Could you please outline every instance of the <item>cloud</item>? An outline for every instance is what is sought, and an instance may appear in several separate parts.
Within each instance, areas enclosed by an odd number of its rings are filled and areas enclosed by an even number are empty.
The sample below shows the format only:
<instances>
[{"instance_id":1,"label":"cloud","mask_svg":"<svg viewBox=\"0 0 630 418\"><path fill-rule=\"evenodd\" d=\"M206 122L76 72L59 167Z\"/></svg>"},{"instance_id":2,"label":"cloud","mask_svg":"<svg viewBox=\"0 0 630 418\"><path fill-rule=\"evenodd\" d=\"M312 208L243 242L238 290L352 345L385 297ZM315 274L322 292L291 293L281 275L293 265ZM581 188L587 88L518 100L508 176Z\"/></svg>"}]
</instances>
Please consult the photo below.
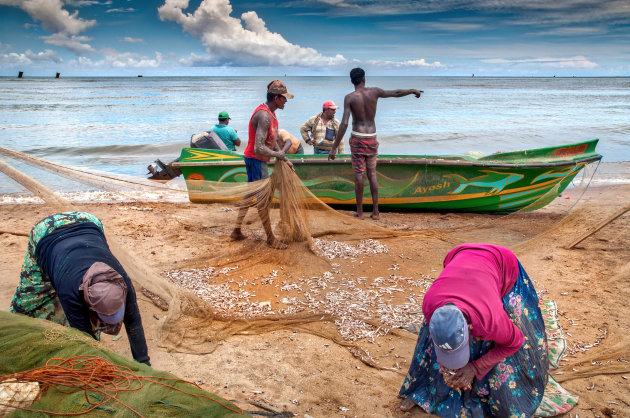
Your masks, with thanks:
<instances>
[{"instance_id":1,"label":"cloud","mask_svg":"<svg viewBox=\"0 0 630 418\"><path fill-rule=\"evenodd\" d=\"M498 15L503 19L510 19L508 24L521 25L548 26L567 24L600 22L607 25L630 23L630 8L627 0L503 0L448 0L432 1L398 0L295 0L283 3L283 6L301 8L308 6L319 9L326 15L363 16L408 15L432 14L453 11L465 11L472 15L481 15L491 19L495 22Z\"/></svg>"},{"instance_id":2,"label":"cloud","mask_svg":"<svg viewBox=\"0 0 630 418\"><path fill-rule=\"evenodd\" d=\"M45 43L68 49L78 55L81 54L94 52L93 48L85 42L92 39L85 36L78 36L79 33L95 25L96 20L85 20L78 17L78 10L71 14L62 8L64 4L59 0L0 0L0 5L4 5L18 7L25 11L33 20L41 22L41 27L53 34L40 37Z\"/></svg>"},{"instance_id":3,"label":"cloud","mask_svg":"<svg viewBox=\"0 0 630 418\"><path fill-rule=\"evenodd\" d=\"M28 50L23 53L9 53L0 55L0 62L4 65L10 66L12 67L22 65L30 65L39 62L46 62L61 63L63 60L58 56L56 52L49 49L38 53Z\"/></svg>"},{"instance_id":4,"label":"cloud","mask_svg":"<svg viewBox=\"0 0 630 418\"><path fill-rule=\"evenodd\" d=\"M423 22L423 29L436 30L448 32L463 32L478 31L482 30L487 29L486 25L478 23L466 22L451 20L452 21L434 22Z\"/></svg>"},{"instance_id":5,"label":"cloud","mask_svg":"<svg viewBox=\"0 0 630 418\"><path fill-rule=\"evenodd\" d=\"M78 12L70 13L62 8L63 6L61 0L0 0L0 5L12 6L17 7L25 11L33 20L41 22L42 27L49 32L75 35L96 24L96 20L85 20L78 17Z\"/></svg>"},{"instance_id":6,"label":"cloud","mask_svg":"<svg viewBox=\"0 0 630 418\"><path fill-rule=\"evenodd\" d=\"M440 62L436 61L432 63L428 63L425 59L415 59L417 60L399 61L401 62L396 61L380 60L354 61L359 65L364 64L368 64L376 67L385 68L415 68L413 67L422 68L446 68Z\"/></svg>"},{"instance_id":7,"label":"cloud","mask_svg":"<svg viewBox=\"0 0 630 418\"><path fill-rule=\"evenodd\" d=\"M519 59L505 59L501 58L495 59L480 60L485 63L496 64L531 64L545 67L564 68L596 68L600 65L589 60L583 56L573 56L575 57L563 58L541 58Z\"/></svg>"},{"instance_id":8,"label":"cloud","mask_svg":"<svg viewBox=\"0 0 630 418\"><path fill-rule=\"evenodd\" d=\"M96 52L89 44L83 43L92 39L86 36L69 35L61 33L58 33L47 36L40 37L45 43L61 47L69 50L78 55Z\"/></svg>"},{"instance_id":9,"label":"cloud","mask_svg":"<svg viewBox=\"0 0 630 418\"><path fill-rule=\"evenodd\" d=\"M96 5L102 5L104 6L113 4L111 0L103 1L102 2L97 0L64 0L64 3L69 6L76 7L80 7Z\"/></svg>"},{"instance_id":10,"label":"cloud","mask_svg":"<svg viewBox=\"0 0 630 418\"><path fill-rule=\"evenodd\" d=\"M201 40L208 54L208 58L196 60L199 64L203 61L206 65L263 66L320 66L343 65L348 61L341 55L325 56L316 50L290 43L280 34L269 31L264 21L253 11L244 12L239 19L231 16L232 7L228 0L203 0L194 13L183 13L188 6L188 0L165 0L164 4L157 9L161 21L173 21L181 25L184 31Z\"/></svg>"},{"instance_id":11,"label":"cloud","mask_svg":"<svg viewBox=\"0 0 630 418\"><path fill-rule=\"evenodd\" d=\"M355 8L359 9L360 7L359 5L350 3L345 1L346 0L319 0L323 3L336 7L351 8Z\"/></svg>"},{"instance_id":12,"label":"cloud","mask_svg":"<svg viewBox=\"0 0 630 418\"><path fill-rule=\"evenodd\" d=\"M243 67L266 66L291 66L305 68L331 69L364 64L380 68L439 68L444 67L438 62L428 63L423 59L410 60L401 62L382 60L363 61L346 59L343 55L326 56L314 49L290 43L282 35L270 31L263 20L253 11L244 12L239 19L231 16L232 8L229 0L203 0L196 10L191 13L183 12L189 5L189 0L166 0L158 10L159 18L164 21L173 21L181 25L184 31L201 40L206 48L207 56L201 56L193 53L179 60L180 65L192 67L227 66ZM337 0L329 0L333 3Z\"/></svg>"},{"instance_id":13,"label":"cloud","mask_svg":"<svg viewBox=\"0 0 630 418\"><path fill-rule=\"evenodd\" d=\"M135 10L134 8L130 7L128 8L114 8L106 10L106 13L123 13L134 12Z\"/></svg>"},{"instance_id":14,"label":"cloud","mask_svg":"<svg viewBox=\"0 0 630 418\"><path fill-rule=\"evenodd\" d=\"M565 36L569 37L578 36L582 36L599 35L604 34L608 31L601 27L557 27L549 30L539 31L532 34L539 36Z\"/></svg>"},{"instance_id":15,"label":"cloud","mask_svg":"<svg viewBox=\"0 0 630 418\"><path fill-rule=\"evenodd\" d=\"M526 25L532 24L539 26L573 24L601 22L606 25L612 25L622 23L630 23L630 10L627 0L556 0L552 1L542 0L520 0L512 6L506 6L506 10L516 14L519 18L514 23Z\"/></svg>"},{"instance_id":16,"label":"cloud","mask_svg":"<svg viewBox=\"0 0 630 418\"><path fill-rule=\"evenodd\" d=\"M158 68L162 66L165 60L163 54L156 52L154 57L148 57L137 53L121 52L111 48L106 48L100 51L103 58L96 60L89 57L82 56L77 58L69 63L72 67L77 67L95 69L115 69L119 70L130 69Z\"/></svg>"},{"instance_id":17,"label":"cloud","mask_svg":"<svg viewBox=\"0 0 630 418\"><path fill-rule=\"evenodd\" d=\"M144 39L139 38L135 38L127 36L123 38L124 43L125 42L132 43L143 43L144 41Z\"/></svg>"},{"instance_id":18,"label":"cloud","mask_svg":"<svg viewBox=\"0 0 630 418\"><path fill-rule=\"evenodd\" d=\"M163 55L159 52L155 51L155 57L151 58L140 54L128 52L120 52L111 48L107 48L100 51L104 58L103 63L114 68L159 68L163 61Z\"/></svg>"}]
</instances>

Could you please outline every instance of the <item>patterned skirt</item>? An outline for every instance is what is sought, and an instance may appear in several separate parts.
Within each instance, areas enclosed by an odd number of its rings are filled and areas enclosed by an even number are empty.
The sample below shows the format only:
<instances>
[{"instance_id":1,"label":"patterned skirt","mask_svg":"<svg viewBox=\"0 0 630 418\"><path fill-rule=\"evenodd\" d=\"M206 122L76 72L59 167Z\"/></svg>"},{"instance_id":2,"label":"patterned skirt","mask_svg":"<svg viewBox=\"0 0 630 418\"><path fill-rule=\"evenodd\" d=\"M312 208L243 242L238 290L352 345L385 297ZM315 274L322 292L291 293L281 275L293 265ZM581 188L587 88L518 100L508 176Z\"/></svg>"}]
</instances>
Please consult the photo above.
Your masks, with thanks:
<instances>
[{"instance_id":1,"label":"patterned skirt","mask_svg":"<svg viewBox=\"0 0 630 418\"><path fill-rule=\"evenodd\" d=\"M472 390L463 391L451 389L446 385L440 371L429 332L429 328L425 323L421 328L410 368L399 393L400 397L411 399L426 412L445 417L531 417L542 400L548 376L547 342L544 323L535 289L523 267L519 264L519 275L514 286L503 299L503 306L512 321L523 333L525 340L522 347L513 355L498 364L481 380L473 379ZM478 359L494 346L494 342L473 338L470 343L470 352L471 360Z\"/></svg>"}]
</instances>

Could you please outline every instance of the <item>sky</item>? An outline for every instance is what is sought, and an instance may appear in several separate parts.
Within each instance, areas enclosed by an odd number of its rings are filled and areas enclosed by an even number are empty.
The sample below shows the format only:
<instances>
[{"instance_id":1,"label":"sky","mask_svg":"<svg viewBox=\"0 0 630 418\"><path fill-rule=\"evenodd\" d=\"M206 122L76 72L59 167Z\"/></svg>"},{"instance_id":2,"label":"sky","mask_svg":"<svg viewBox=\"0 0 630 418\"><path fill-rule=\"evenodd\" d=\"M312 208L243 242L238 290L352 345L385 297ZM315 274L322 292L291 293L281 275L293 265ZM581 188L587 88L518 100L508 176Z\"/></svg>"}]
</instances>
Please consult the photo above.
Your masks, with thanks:
<instances>
[{"instance_id":1,"label":"sky","mask_svg":"<svg viewBox=\"0 0 630 418\"><path fill-rule=\"evenodd\" d=\"M292 0L279 2L259 0L0 0L0 76L15 76L21 70L28 76L47 76L59 72L66 76L219 76L260 75L323 76L347 75L351 68L362 67L371 75L396 76L577 76L630 76L630 0Z\"/></svg>"}]
</instances>

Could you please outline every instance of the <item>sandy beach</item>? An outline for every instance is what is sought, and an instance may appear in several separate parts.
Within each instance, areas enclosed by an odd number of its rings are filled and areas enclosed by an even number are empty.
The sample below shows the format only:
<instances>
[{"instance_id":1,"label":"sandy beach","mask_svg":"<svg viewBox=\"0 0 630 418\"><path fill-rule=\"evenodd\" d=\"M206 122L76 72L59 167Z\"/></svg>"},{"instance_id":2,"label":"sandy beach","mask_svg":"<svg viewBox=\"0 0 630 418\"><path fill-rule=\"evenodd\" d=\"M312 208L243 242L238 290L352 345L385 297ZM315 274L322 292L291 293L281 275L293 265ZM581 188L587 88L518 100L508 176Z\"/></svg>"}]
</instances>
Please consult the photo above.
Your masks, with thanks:
<instances>
[{"instance_id":1,"label":"sandy beach","mask_svg":"<svg viewBox=\"0 0 630 418\"><path fill-rule=\"evenodd\" d=\"M371 236L358 230L354 236L330 233L319 236L319 245L337 244L337 258L316 257L303 244L292 244L287 251L269 250L262 245L263 230L253 210L246 219L245 241L233 242L228 239L237 213L225 204L205 204L150 202L82 204L77 208L97 215L120 246L167 277L179 277L183 271L198 275L201 268L211 272L205 282L228 289L223 298L238 297L231 307L216 307L237 318L257 307L266 315L317 306L319 311L338 312L352 326L323 324L363 350L370 358L363 362L348 348L334 341L296 328L272 331L258 335L235 335L219 342L214 352L202 355L169 351L159 342L159 325L166 314L136 287L153 367L199 383L203 388L235 402L247 410L287 411L302 417L347 416L372 417L425 416L418 407L408 414L396 411L397 395L411 360L416 335L401 329L364 327L367 320L391 325L417 319L426 287L439 274L443 257L453 246L466 242L486 242L507 246L514 251L536 285L542 299L555 299L568 347L559 369L553 373L566 389L580 396L579 403L566 417L630 416L630 349L628 301L630 297L630 214L625 213L571 249L566 248L630 203L630 184L568 190L542 210L505 216L495 215L441 213L383 212L380 221L362 221L402 232L398 237L378 238L361 247L357 244ZM26 236L35 222L55 211L43 204L0 204L0 245L4 251L0 267L0 309L7 311L16 285L27 242ZM125 333L117 342L106 336L102 343L113 351L130 357Z\"/></svg>"}]
</instances>

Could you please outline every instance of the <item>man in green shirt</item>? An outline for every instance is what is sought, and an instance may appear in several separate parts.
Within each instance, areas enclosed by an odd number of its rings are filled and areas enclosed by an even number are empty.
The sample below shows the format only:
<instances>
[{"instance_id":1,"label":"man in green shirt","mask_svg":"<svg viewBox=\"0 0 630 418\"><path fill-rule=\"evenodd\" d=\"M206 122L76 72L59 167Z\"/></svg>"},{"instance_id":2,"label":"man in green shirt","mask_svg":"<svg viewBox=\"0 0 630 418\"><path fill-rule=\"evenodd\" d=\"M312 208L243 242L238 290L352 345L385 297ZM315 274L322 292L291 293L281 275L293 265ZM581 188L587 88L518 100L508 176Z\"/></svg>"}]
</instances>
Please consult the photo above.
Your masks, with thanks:
<instances>
[{"instance_id":1,"label":"man in green shirt","mask_svg":"<svg viewBox=\"0 0 630 418\"><path fill-rule=\"evenodd\" d=\"M238 136L236 130L228 126L230 118L228 113L224 111L219 113L218 118L219 123L213 126L211 130L219 136L229 150L236 151L236 147L241 146L241 141Z\"/></svg>"}]
</instances>

